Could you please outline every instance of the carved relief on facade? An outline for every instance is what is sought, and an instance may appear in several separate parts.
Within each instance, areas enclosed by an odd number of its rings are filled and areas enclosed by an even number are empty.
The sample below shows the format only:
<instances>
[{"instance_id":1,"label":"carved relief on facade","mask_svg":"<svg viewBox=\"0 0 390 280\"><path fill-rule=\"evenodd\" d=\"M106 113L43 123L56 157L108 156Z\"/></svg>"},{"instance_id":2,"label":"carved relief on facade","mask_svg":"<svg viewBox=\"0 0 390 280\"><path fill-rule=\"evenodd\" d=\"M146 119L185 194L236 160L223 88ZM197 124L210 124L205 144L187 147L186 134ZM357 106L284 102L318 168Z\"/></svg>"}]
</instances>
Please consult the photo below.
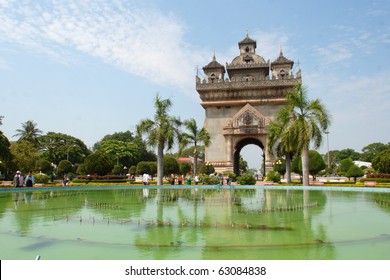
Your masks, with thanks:
<instances>
[{"instance_id":1,"label":"carved relief on facade","mask_svg":"<svg viewBox=\"0 0 390 280\"><path fill-rule=\"evenodd\" d=\"M238 134L236 135L255 134L264 134L268 132L266 127L269 123L270 119L264 116L249 104L247 104L232 118L227 119L223 128L223 134L225 135Z\"/></svg>"}]
</instances>

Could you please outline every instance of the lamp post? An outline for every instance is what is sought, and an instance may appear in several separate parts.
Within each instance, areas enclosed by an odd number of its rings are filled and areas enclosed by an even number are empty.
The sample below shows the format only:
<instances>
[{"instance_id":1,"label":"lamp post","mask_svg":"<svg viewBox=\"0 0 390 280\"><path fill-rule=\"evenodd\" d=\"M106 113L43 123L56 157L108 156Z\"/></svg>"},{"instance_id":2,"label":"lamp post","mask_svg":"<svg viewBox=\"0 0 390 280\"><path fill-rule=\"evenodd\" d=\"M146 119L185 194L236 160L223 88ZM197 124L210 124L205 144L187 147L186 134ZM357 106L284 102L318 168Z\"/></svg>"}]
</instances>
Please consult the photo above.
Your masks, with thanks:
<instances>
[{"instance_id":1,"label":"lamp post","mask_svg":"<svg viewBox=\"0 0 390 280\"><path fill-rule=\"evenodd\" d=\"M325 131L325 133L327 136L327 157L328 169L330 169L330 162L329 147L329 131Z\"/></svg>"},{"instance_id":2,"label":"lamp post","mask_svg":"<svg viewBox=\"0 0 390 280\"><path fill-rule=\"evenodd\" d=\"M67 161L69 161L69 152L70 148L77 146L75 145L70 145L67 150Z\"/></svg>"}]
</instances>

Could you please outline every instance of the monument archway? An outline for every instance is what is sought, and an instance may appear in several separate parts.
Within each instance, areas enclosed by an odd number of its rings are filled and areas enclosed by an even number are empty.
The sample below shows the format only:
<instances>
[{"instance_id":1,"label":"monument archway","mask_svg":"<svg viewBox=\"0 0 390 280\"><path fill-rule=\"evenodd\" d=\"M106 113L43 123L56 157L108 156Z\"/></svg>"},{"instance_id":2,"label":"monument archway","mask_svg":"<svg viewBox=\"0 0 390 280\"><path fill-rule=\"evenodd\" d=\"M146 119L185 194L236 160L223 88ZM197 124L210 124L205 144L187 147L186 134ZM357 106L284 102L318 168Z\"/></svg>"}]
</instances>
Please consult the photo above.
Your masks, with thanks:
<instances>
[{"instance_id":1,"label":"monument archway","mask_svg":"<svg viewBox=\"0 0 390 280\"><path fill-rule=\"evenodd\" d=\"M248 138L243 138L242 140L238 140L238 142L235 146L234 148L233 161L233 172L237 175L241 174L240 173L239 166L239 160L241 152L241 151L244 147L248 145L253 144L257 146L262 150L264 155L264 146L260 140L255 138L250 137ZM263 155L263 166L265 162L265 157ZM259 158L261 156L260 152L259 154Z\"/></svg>"},{"instance_id":2,"label":"monument archway","mask_svg":"<svg viewBox=\"0 0 390 280\"><path fill-rule=\"evenodd\" d=\"M267 143L268 127L271 120L286 103L286 97L296 84L301 82L301 71L299 67L295 77L292 70L294 62L284 57L281 48L278 58L272 62L256 54L257 43L246 35L245 39L238 43L240 54L232 60L230 64L226 62L226 67L216 61L215 53L210 63L203 67L204 77L196 76L196 88L201 100L201 105L205 110L205 121L204 126L211 137L211 143L205 150L205 161L214 166L216 172L230 171L237 173L236 163L242 148L249 143L259 146L263 151L265 173L273 169L274 158ZM228 77L224 77L227 71Z\"/></svg>"}]
</instances>

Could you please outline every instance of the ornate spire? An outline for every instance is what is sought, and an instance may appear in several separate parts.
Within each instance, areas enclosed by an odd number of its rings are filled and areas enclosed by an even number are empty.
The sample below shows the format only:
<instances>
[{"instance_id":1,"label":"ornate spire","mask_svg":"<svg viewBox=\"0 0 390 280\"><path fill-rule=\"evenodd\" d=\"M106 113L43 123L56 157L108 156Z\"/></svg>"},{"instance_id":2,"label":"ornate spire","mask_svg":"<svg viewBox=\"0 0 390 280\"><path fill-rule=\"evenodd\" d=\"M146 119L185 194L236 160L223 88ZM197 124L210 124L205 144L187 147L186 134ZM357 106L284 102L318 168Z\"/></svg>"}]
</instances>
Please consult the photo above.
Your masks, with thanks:
<instances>
[{"instance_id":1,"label":"ornate spire","mask_svg":"<svg viewBox=\"0 0 390 280\"><path fill-rule=\"evenodd\" d=\"M272 65L275 64L289 64L293 65L294 63L294 62L290 60L285 57L284 57L282 48L280 45L280 54L278 58L274 61L273 60Z\"/></svg>"},{"instance_id":2,"label":"ornate spire","mask_svg":"<svg viewBox=\"0 0 390 280\"><path fill-rule=\"evenodd\" d=\"M219 68L223 69L223 72L225 72L224 66L217 62L219 61L216 60L216 56L215 51L214 49L212 61L207 65L203 67L203 69L212 68Z\"/></svg>"}]
</instances>

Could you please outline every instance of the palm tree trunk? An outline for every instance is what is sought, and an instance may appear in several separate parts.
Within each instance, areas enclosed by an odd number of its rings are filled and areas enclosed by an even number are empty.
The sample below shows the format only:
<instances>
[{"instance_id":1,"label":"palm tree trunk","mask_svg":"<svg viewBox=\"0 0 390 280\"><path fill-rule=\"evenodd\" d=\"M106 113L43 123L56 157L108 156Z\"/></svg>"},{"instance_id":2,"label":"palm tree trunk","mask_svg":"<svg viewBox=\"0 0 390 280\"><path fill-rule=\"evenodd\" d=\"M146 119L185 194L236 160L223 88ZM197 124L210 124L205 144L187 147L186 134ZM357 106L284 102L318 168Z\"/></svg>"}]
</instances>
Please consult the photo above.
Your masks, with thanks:
<instances>
[{"instance_id":1,"label":"palm tree trunk","mask_svg":"<svg viewBox=\"0 0 390 280\"><path fill-rule=\"evenodd\" d=\"M292 154L288 153L286 155L286 181L287 183L291 183L292 182L291 177L291 155Z\"/></svg>"},{"instance_id":2,"label":"palm tree trunk","mask_svg":"<svg viewBox=\"0 0 390 280\"><path fill-rule=\"evenodd\" d=\"M157 185L163 185L163 167L164 149L164 143L161 143L161 141L158 145L157 163Z\"/></svg>"},{"instance_id":3,"label":"palm tree trunk","mask_svg":"<svg viewBox=\"0 0 390 280\"><path fill-rule=\"evenodd\" d=\"M303 149L301 154L302 158L302 176L303 186L309 186L309 148L305 146Z\"/></svg>"},{"instance_id":4,"label":"palm tree trunk","mask_svg":"<svg viewBox=\"0 0 390 280\"><path fill-rule=\"evenodd\" d=\"M193 170L194 168L193 172L194 170L193 176L196 176L197 172L197 159L198 157L196 152L194 153L194 157Z\"/></svg>"}]
</instances>

